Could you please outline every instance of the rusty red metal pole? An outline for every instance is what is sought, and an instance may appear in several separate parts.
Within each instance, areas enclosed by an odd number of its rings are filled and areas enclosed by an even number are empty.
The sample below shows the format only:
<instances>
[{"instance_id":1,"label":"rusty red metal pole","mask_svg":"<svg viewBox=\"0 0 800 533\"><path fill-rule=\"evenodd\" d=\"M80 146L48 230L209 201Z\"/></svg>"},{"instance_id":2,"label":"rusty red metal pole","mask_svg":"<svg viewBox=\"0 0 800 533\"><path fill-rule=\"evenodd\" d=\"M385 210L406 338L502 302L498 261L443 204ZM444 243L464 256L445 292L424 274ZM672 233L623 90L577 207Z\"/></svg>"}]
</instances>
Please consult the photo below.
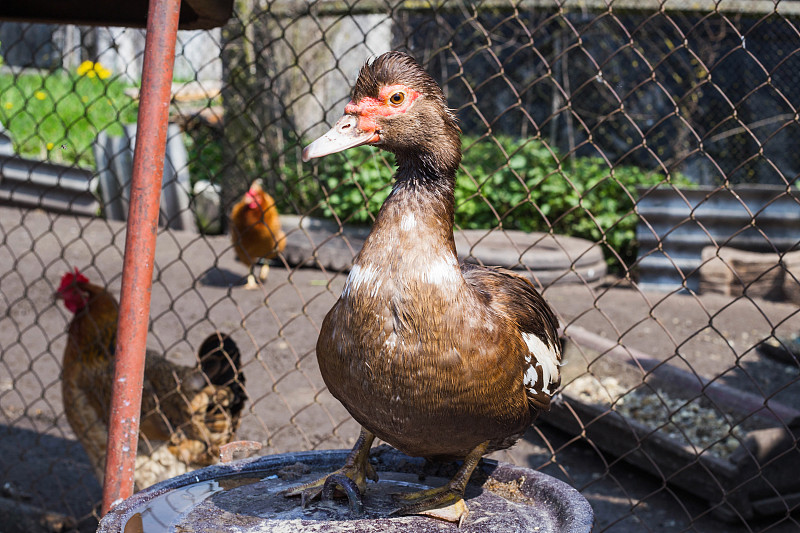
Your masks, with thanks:
<instances>
[{"instance_id":1,"label":"rusty red metal pole","mask_svg":"<svg viewBox=\"0 0 800 533\"><path fill-rule=\"evenodd\" d=\"M116 350L116 359L110 417L102 508L103 515L119 501L129 497L133 491L133 477L139 430L142 388L152 280L167 132L170 95L181 0L150 0L148 16L138 119L124 259Z\"/></svg>"}]
</instances>

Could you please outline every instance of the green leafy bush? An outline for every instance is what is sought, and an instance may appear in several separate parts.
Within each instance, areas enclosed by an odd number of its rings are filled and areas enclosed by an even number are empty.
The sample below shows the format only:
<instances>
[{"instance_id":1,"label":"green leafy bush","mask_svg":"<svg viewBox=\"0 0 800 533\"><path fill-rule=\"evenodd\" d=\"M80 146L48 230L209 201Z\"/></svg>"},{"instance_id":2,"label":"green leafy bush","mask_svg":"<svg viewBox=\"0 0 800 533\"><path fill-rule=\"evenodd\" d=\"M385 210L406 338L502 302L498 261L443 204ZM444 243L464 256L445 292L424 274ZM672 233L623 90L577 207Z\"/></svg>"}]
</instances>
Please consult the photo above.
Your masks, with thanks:
<instances>
[{"instance_id":1,"label":"green leafy bush","mask_svg":"<svg viewBox=\"0 0 800 533\"><path fill-rule=\"evenodd\" d=\"M282 165L276 165L271 169L278 178L279 189L277 199L279 209L287 210L319 217L334 219L350 224L371 224L391 189L391 177L394 171L391 155L369 147L361 147L332 155L303 164L299 162L299 150L289 149L281 159ZM308 143L292 141L287 144L297 147Z\"/></svg>"},{"instance_id":2,"label":"green leafy bush","mask_svg":"<svg viewBox=\"0 0 800 533\"><path fill-rule=\"evenodd\" d=\"M465 229L487 228L496 226L511 229L560 233L603 243L609 263L615 266L617 254L625 264L630 264L636 257L635 231L637 218L633 211L636 186L652 186L669 181L677 185L690 185L690 181L682 175L667 176L633 166L619 165L612 168L600 157L567 158L538 141L500 137L493 140L467 143L456 188L456 224Z\"/></svg>"},{"instance_id":3,"label":"green leafy bush","mask_svg":"<svg viewBox=\"0 0 800 533\"><path fill-rule=\"evenodd\" d=\"M496 227L526 231L552 232L579 237L604 244L608 263L618 267L617 256L626 264L630 264L636 256L635 230L637 219L633 211L636 185L651 186L669 181L665 175L630 166L615 166L612 170L602 158L585 157L567 158L536 140L520 140L504 137L477 140L467 137L464 141L464 155L456 186L456 225L463 229L485 229ZM360 148L324 158L315 163L311 174L302 175L295 162L280 169L287 189L283 192L294 206L304 212L352 223L369 223L390 191L391 157L370 148ZM670 177L674 185L690 185L688 179L680 175Z\"/></svg>"}]
</instances>

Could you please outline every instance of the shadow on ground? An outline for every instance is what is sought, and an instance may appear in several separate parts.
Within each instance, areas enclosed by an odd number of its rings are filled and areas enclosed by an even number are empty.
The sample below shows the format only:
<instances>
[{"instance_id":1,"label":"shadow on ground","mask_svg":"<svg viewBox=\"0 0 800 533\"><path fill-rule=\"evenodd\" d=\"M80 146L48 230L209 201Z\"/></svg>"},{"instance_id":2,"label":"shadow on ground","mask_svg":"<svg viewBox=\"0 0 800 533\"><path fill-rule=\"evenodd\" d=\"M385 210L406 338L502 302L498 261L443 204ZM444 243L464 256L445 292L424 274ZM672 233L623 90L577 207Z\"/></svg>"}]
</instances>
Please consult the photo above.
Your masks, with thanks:
<instances>
[{"instance_id":1,"label":"shadow on ground","mask_svg":"<svg viewBox=\"0 0 800 533\"><path fill-rule=\"evenodd\" d=\"M240 274L227 269L215 266L210 268L202 274L198 280L200 284L212 287L237 287L245 285L246 277Z\"/></svg>"},{"instance_id":2,"label":"shadow on ground","mask_svg":"<svg viewBox=\"0 0 800 533\"><path fill-rule=\"evenodd\" d=\"M94 531L98 524L93 514L94 508L102 499L102 488L94 476L87 456L79 443L59 436L29 429L0 425L0 471L7 473L2 482L5 501L20 502L27 509L33 508L48 512L64 514L75 518L80 531ZM12 526L30 531L24 523L15 524L5 520L0 529L5 533L16 531ZM51 426L51 430L58 431L57 427ZM21 522L19 516L16 521Z\"/></svg>"}]
</instances>

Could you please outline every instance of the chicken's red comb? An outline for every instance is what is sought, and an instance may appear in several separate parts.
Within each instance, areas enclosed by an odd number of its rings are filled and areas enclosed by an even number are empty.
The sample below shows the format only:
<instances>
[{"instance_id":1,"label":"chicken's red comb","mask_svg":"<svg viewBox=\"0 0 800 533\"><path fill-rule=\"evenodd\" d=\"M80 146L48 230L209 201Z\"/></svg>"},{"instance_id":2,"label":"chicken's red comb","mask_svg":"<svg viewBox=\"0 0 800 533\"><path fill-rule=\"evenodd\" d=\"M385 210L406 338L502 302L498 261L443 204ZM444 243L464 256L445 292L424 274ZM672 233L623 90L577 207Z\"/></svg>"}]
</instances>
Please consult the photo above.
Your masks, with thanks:
<instances>
[{"instance_id":1,"label":"chicken's red comb","mask_svg":"<svg viewBox=\"0 0 800 533\"><path fill-rule=\"evenodd\" d=\"M245 197L247 198L249 202L248 207L251 209L256 209L261 203L259 194L263 191L259 186L258 188L254 185L245 193Z\"/></svg>"},{"instance_id":2,"label":"chicken's red comb","mask_svg":"<svg viewBox=\"0 0 800 533\"><path fill-rule=\"evenodd\" d=\"M78 283L88 283L89 280L75 267L73 272L68 272L64 274L61 280L58 292L63 292L68 288Z\"/></svg>"}]
</instances>

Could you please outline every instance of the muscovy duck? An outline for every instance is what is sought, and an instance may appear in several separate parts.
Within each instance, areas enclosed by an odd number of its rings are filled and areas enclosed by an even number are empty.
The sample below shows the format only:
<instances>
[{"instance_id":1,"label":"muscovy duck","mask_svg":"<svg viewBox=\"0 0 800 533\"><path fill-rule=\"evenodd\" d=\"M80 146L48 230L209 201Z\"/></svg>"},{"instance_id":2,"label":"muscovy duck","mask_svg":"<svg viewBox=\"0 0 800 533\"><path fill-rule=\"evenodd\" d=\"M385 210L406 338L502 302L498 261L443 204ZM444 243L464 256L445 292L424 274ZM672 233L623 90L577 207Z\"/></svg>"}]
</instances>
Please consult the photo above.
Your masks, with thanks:
<instances>
[{"instance_id":1,"label":"muscovy duck","mask_svg":"<svg viewBox=\"0 0 800 533\"><path fill-rule=\"evenodd\" d=\"M398 167L394 185L349 273L341 296L325 318L316 347L319 366L326 385L363 429L343 468L319 480L287 490L287 496L303 494L304 502L321 493L327 479L351 486L350 493L364 493L367 478L377 480L368 452L376 436L412 457L463 459L463 464L446 486L397 496L402 503L397 514L427 514L460 523L468 511L462 497L467 483L483 454L513 446L540 412L549 409L550 399L560 383L561 348L557 331L559 320L529 280L508 270L458 263L453 235L455 175L461 159L460 130L438 84L411 56L397 51L386 53L362 67L344 115L330 131L304 148L304 161L368 143L394 153Z\"/></svg>"}]
</instances>

